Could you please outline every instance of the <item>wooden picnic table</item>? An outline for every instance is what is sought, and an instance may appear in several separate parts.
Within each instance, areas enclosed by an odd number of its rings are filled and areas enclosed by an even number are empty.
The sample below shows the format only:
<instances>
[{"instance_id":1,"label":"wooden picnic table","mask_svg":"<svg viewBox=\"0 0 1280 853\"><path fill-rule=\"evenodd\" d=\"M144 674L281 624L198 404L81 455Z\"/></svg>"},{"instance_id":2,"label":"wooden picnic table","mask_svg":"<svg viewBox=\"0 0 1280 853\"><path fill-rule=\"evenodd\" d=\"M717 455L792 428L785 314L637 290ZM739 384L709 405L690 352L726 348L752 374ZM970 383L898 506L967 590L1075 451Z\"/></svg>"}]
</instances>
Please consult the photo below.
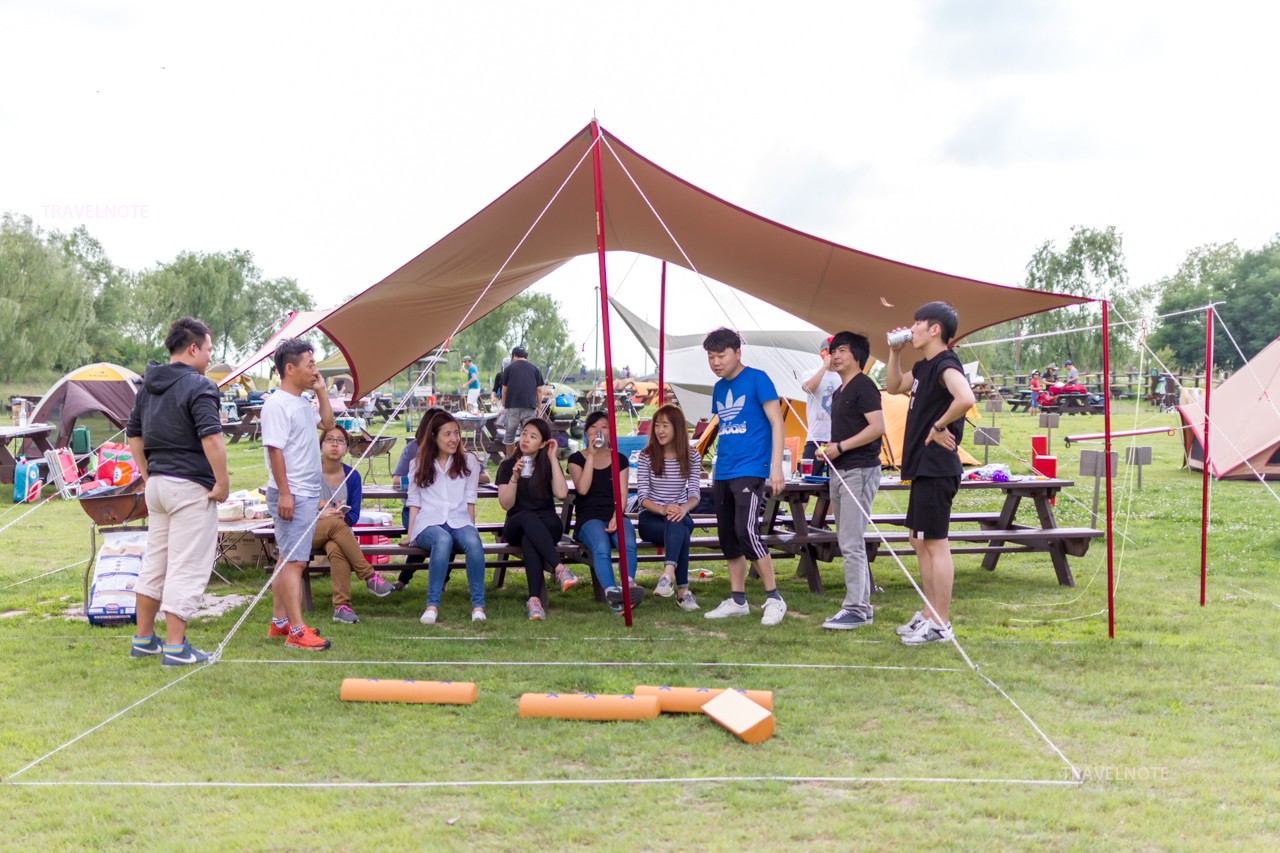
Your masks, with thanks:
<instances>
[{"instance_id":1,"label":"wooden picnic table","mask_svg":"<svg viewBox=\"0 0 1280 853\"><path fill-rule=\"evenodd\" d=\"M241 438L247 437L251 440L259 438L261 425L258 419L262 409L262 404L249 406L245 406L242 410L241 421L234 423L227 423L223 425L223 432L229 444L237 444Z\"/></svg>"},{"instance_id":2,"label":"wooden picnic table","mask_svg":"<svg viewBox=\"0 0 1280 853\"><path fill-rule=\"evenodd\" d=\"M13 484L17 465L17 459L9 448L9 444L16 439L21 439L25 442L30 442L38 450L38 458L43 460L45 452L55 450L49 439L54 430L54 426L46 423L33 423L26 426L14 426L0 427L0 483Z\"/></svg>"}]
</instances>

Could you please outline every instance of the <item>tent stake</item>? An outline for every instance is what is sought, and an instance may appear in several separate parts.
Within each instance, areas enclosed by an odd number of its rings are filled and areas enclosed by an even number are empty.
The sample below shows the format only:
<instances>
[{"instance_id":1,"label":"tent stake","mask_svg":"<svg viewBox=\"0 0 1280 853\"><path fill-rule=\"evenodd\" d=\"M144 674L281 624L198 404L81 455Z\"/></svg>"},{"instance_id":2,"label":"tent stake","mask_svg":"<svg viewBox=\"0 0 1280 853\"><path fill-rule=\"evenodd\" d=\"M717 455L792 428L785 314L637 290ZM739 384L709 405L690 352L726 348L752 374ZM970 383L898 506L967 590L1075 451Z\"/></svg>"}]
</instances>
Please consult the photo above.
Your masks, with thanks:
<instances>
[{"instance_id":1,"label":"tent stake","mask_svg":"<svg viewBox=\"0 0 1280 853\"><path fill-rule=\"evenodd\" d=\"M1200 580L1200 606L1206 606L1207 567L1207 529L1209 517L1210 463L1210 398L1214 352L1214 337L1213 333L1214 317L1213 305L1207 307L1206 346L1206 365L1205 370L1206 382L1204 394L1203 459L1202 472L1202 528Z\"/></svg>"},{"instance_id":2,"label":"tent stake","mask_svg":"<svg viewBox=\"0 0 1280 853\"><path fill-rule=\"evenodd\" d=\"M1114 639L1115 634L1114 601L1114 534L1113 511L1113 477L1110 462L1112 447L1111 414L1110 364L1109 351L1109 302L1104 300L1102 304L1102 338L1104 417L1104 445L1103 460L1106 482L1105 494L1106 498L1107 592L1108 637Z\"/></svg>"},{"instance_id":3,"label":"tent stake","mask_svg":"<svg viewBox=\"0 0 1280 853\"><path fill-rule=\"evenodd\" d=\"M609 319L603 209L603 195L600 150L600 131L598 123L593 119L591 125L593 145L592 154L600 293L601 325L604 348L606 393L609 428L616 454L617 436L616 402L613 390L611 337ZM624 506L621 490L621 472L617 471L611 458L613 493L615 505L615 524L619 545L618 549L620 580L623 596L623 612L625 623L628 627L632 627L632 612L630 592L630 571L626 550Z\"/></svg>"}]
</instances>

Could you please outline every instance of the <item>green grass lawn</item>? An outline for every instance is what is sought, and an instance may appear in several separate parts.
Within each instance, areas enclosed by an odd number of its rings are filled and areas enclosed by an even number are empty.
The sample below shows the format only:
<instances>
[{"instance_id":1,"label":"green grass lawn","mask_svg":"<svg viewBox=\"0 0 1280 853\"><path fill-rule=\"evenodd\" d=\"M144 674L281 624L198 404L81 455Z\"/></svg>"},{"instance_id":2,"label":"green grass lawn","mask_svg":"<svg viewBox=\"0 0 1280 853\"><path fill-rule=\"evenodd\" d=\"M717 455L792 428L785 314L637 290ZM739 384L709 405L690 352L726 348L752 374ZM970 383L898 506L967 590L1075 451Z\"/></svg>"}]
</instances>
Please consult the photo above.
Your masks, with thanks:
<instances>
[{"instance_id":1,"label":"green grass lawn","mask_svg":"<svg viewBox=\"0 0 1280 853\"><path fill-rule=\"evenodd\" d=\"M1117 639L1106 638L1105 543L1071 561L1078 588L1058 586L1047 555L1003 556L996 572L983 571L978 557L958 557L953 613L958 639L977 666L1021 707L1085 778L1071 786L1069 768L1002 694L969 669L952 647L903 648L891 631L920 605L894 560L877 559L876 625L853 634L820 631L843 591L840 563L823 566L827 597L813 596L788 561L777 568L790 611L782 625L766 631L754 617L715 623L648 597L630 630L592 599L589 584L553 597L547 622L530 624L523 616L523 576L514 571L505 590L489 593L489 622L467 623L465 583L450 584L437 627L420 626L425 572L404 592L381 601L357 590L358 626L329 623L326 580L316 580L316 622L334 645L328 653L304 657L265 637L270 601L261 601L226 646L223 661L185 677L127 657L129 629L95 629L61 614L81 603L82 566L9 588L4 587L89 557L89 520L76 506L56 499L0 534L0 769L12 783L247 783L269 787L172 787L0 784L7 821L0 848L162 847L166 837L207 848L732 849L819 845L841 849L906 845L1161 848L1271 847L1280 837L1280 752L1275 657L1280 647L1280 503L1258 483L1214 483L1207 607L1198 606L1200 478L1180 469L1180 440L1160 434L1116 441L1156 448L1140 492L1122 464L1116 495ZM524 691L626 692L641 682L773 689L778 733L759 747L742 744L702 716L668 716L644 723L584 723L517 719L515 702ZM337 699L343 677L472 680L480 685L480 701L469 707L346 704ZM1008 449L991 455L1022 473L1033 417L998 414ZM1102 417L1076 416L1053 432L1061 476L1075 476L1080 446L1063 449L1062 435L1102 430ZM1093 483L1079 481L1056 505L1060 525L1088 526ZM255 488L264 478L257 444L231 449L233 488ZM192 640L209 649L227 636L245 607L192 625ZM250 570L210 584L210 593L255 595L266 577ZM1172 424L1172 418L1128 405L1114 417L1114 429ZM728 593L722 564L694 585L705 610ZM170 683L166 690L13 778L11 774ZM996 509L993 494L960 493L956 510ZM883 494L876 510L905 510L905 495ZM0 498L0 528L26 511Z\"/></svg>"}]
</instances>

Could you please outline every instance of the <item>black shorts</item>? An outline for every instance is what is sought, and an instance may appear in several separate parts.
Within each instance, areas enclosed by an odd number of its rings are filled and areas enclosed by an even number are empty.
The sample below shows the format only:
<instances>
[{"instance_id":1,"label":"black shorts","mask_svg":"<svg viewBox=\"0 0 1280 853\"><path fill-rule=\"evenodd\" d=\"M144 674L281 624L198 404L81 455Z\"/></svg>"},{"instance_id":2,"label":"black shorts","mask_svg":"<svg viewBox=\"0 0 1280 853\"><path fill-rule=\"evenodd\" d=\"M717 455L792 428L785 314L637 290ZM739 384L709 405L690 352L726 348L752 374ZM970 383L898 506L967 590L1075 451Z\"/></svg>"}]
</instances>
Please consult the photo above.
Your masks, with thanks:
<instances>
[{"instance_id":1,"label":"black shorts","mask_svg":"<svg viewBox=\"0 0 1280 853\"><path fill-rule=\"evenodd\" d=\"M915 538L931 540L948 539L952 503L959 486L959 477L920 477L911 481L905 524Z\"/></svg>"},{"instance_id":2,"label":"black shorts","mask_svg":"<svg viewBox=\"0 0 1280 853\"><path fill-rule=\"evenodd\" d=\"M759 535L759 517L765 480L758 477L742 477L725 481L716 480L713 487L720 543L723 552L728 560L747 556L750 560L760 560L769 554Z\"/></svg>"}]
</instances>

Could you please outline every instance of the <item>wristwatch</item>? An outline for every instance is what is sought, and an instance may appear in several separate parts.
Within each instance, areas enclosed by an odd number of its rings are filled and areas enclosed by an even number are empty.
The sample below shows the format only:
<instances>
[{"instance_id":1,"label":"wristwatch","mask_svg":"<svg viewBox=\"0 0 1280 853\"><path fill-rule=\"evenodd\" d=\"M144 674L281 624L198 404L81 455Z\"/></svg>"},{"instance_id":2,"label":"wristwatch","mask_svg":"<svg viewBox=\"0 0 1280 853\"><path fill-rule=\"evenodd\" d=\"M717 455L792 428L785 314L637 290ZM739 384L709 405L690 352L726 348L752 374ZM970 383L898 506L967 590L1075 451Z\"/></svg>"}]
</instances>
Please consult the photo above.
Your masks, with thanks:
<instances>
[{"instance_id":1,"label":"wristwatch","mask_svg":"<svg viewBox=\"0 0 1280 853\"><path fill-rule=\"evenodd\" d=\"M940 433L946 430L946 425L941 425L935 424L932 431Z\"/></svg>"}]
</instances>

